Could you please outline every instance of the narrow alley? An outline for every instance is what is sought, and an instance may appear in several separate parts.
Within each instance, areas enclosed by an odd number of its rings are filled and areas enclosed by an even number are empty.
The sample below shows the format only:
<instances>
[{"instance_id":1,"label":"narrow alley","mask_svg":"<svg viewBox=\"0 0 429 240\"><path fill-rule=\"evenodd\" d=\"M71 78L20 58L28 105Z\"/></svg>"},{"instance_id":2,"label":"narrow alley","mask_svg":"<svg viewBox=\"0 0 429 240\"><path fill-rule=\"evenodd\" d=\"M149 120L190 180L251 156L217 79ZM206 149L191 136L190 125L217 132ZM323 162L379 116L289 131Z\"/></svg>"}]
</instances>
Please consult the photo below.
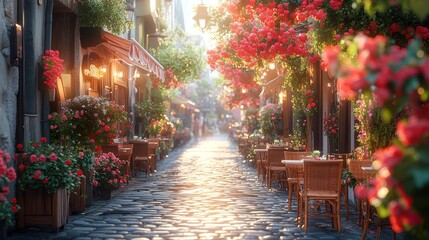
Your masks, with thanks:
<instances>
[{"instance_id":1,"label":"narrow alley","mask_svg":"<svg viewBox=\"0 0 429 240\"><path fill-rule=\"evenodd\" d=\"M158 171L147 178L142 174L131 181L129 185L114 192L114 197L109 201L98 201L83 214L71 216L68 224L59 233L50 233L45 229L37 229L29 228L26 232L12 234L9 239L160 239L352 239L360 239L361 231L355 223L357 214L353 214L349 222L342 218L343 230L339 234L331 227L329 219L310 220L309 232L305 234L303 229L296 227L296 208L294 204L292 213L287 211L287 196L284 190L276 189L269 191L258 181L255 168L238 154L236 145L231 143L226 135L218 134L186 145L175 150L159 164ZM383 240L393 237L389 228L383 231ZM370 230L369 239L375 238L374 230Z\"/></svg>"}]
</instances>

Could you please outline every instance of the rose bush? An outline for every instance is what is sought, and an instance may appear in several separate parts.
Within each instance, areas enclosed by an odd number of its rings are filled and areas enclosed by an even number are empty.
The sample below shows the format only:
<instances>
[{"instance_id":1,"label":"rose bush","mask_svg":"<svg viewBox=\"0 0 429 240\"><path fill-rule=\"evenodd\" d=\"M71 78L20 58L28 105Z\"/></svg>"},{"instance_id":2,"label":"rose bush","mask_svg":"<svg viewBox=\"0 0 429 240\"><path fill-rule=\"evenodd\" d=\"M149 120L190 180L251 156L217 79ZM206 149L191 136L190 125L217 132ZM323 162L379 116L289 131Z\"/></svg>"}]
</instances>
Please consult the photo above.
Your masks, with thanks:
<instances>
[{"instance_id":1,"label":"rose bush","mask_svg":"<svg viewBox=\"0 0 429 240\"><path fill-rule=\"evenodd\" d=\"M399 121L396 127L396 138L390 146L375 151L373 165L377 170L376 176L370 183L369 188L359 187L356 192L359 197L368 199L371 204L376 207L380 217L388 217L395 232L407 231L412 234L414 238L425 239L429 238L429 163L427 157L429 153L429 110L428 105L429 97L429 59L418 41L411 41L407 48L401 48L396 46L388 47L386 38L382 36L370 38L360 36L349 42L348 49L355 49L356 58L349 58L338 51L327 61L327 65L332 67L339 77L338 82L342 98L356 96L358 92L367 92L372 91L377 102L383 109L384 119L392 120L395 112L407 109L409 113L408 118Z\"/></svg>"},{"instance_id":2,"label":"rose bush","mask_svg":"<svg viewBox=\"0 0 429 240\"><path fill-rule=\"evenodd\" d=\"M125 160L121 160L112 153L104 153L100 156L95 158L95 175L94 186L107 189L111 189L117 187L121 184L126 183L126 176L122 175L121 171L128 162Z\"/></svg>"},{"instance_id":3,"label":"rose bush","mask_svg":"<svg viewBox=\"0 0 429 240\"><path fill-rule=\"evenodd\" d=\"M59 189L64 188L71 191L81 183L79 178L83 176L83 171L77 166L76 158L69 149L56 144L49 144L46 142L46 138L41 138L40 142L29 142L25 148L20 144L17 145L17 156L19 160L18 183L20 187L23 191L28 188L45 188L50 193L56 192Z\"/></svg>"},{"instance_id":4,"label":"rose bush","mask_svg":"<svg viewBox=\"0 0 429 240\"><path fill-rule=\"evenodd\" d=\"M120 131L120 124L128 126L127 112L125 110L124 106L121 106L104 98L85 96L79 96L65 102L62 107L63 113L53 113L48 116L50 122L51 136L52 140L61 144L75 146L82 149L88 148L93 149L102 145L112 143L114 138L124 133Z\"/></svg>"},{"instance_id":5,"label":"rose bush","mask_svg":"<svg viewBox=\"0 0 429 240\"><path fill-rule=\"evenodd\" d=\"M8 224L13 224L14 220L14 216L20 208L17 204L16 198L9 199L7 196L10 191L10 184L16 180L16 175L15 170L12 166L8 166L11 162L11 156L7 153L1 150L0 151L0 220L4 220Z\"/></svg>"}]
</instances>

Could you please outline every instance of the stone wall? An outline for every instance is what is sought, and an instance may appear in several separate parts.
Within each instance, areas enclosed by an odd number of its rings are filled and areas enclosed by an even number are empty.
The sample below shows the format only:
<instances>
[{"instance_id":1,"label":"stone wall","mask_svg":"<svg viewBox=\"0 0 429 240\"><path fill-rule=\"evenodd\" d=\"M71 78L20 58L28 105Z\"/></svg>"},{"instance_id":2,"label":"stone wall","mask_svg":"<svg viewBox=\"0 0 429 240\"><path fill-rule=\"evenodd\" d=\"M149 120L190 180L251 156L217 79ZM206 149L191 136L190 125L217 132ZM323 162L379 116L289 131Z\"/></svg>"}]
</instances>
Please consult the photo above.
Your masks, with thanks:
<instances>
[{"instance_id":1,"label":"stone wall","mask_svg":"<svg viewBox=\"0 0 429 240\"><path fill-rule=\"evenodd\" d=\"M16 121L17 100L19 72L18 67L12 67L10 64L10 38L9 34L10 26L16 23L16 1L4 0L0 2L0 49L1 53L0 58L0 137L0 141L5 145L1 147L11 153L13 152L15 143Z\"/></svg>"}]
</instances>

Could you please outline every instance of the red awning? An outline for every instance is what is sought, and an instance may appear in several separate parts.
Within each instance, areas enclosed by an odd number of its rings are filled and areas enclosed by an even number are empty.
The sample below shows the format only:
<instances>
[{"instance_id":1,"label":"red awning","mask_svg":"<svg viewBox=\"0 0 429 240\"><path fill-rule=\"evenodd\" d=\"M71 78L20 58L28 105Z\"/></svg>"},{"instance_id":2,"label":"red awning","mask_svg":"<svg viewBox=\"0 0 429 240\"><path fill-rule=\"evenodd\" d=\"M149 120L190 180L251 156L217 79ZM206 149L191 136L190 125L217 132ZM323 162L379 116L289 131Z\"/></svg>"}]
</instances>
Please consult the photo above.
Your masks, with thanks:
<instances>
[{"instance_id":1,"label":"red awning","mask_svg":"<svg viewBox=\"0 0 429 240\"><path fill-rule=\"evenodd\" d=\"M163 82L165 81L165 74L163 66L141 46L137 41L133 39L129 40L107 32L104 32L104 37L105 41L101 44L110 52L128 64L136 66L144 70L153 74L157 77Z\"/></svg>"}]
</instances>

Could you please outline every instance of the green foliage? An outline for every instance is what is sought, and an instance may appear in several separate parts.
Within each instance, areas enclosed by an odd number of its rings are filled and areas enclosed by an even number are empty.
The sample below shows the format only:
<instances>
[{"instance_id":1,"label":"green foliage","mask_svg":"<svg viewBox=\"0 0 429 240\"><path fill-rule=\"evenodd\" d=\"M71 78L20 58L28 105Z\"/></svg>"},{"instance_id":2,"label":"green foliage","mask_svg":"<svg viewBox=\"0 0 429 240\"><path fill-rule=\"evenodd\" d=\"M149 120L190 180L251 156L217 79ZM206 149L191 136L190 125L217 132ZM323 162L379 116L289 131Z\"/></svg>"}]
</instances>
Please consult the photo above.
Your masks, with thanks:
<instances>
[{"instance_id":1,"label":"green foliage","mask_svg":"<svg viewBox=\"0 0 429 240\"><path fill-rule=\"evenodd\" d=\"M277 136L281 134L280 131L279 124L281 124L282 117L282 113L281 106L277 104L268 104L261 108L259 113L260 119L260 128L262 132L269 141L273 140L277 138Z\"/></svg>"},{"instance_id":2,"label":"green foliage","mask_svg":"<svg viewBox=\"0 0 429 240\"><path fill-rule=\"evenodd\" d=\"M110 31L115 34L122 34L126 32L131 26L131 22L127 21L126 16L127 16L126 9L126 0L77 0L78 14L79 20L81 26L94 27L101 27L106 28Z\"/></svg>"},{"instance_id":3,"label":"green foliage","mask_svg":"<svg viewBox=\"0 0 429 240\"><path fill-rule=\"evenodd\" d=\"M356 119L355 129L358 134L357 140L365 149L371 153L374 153L377 149L385 147L391 144L392 139L395 135L396 127L396 122L398 119L386 122L383 118L382 110L375 102L371 95L362 95L355 103L353 111ZM399 114L397 117L399 118Z\"/></svg>"},{"instance_id":4,"label":"green foliage","mask_svg":"<svg viewBox=\"0 0 429 240\"><path fill-rule=\"evenodd\" d=\"M362 4L363 2L365 10L365 11L372 15L377 13L378 12L385 12L389 7L392 3L397 2L404 10L405 11L411 11L415 13L420 19L425 19L429 14L429 8L427 4L427 0L401 0L393 1L389 0L369 1L359 0L355 0L355 2Z\"/></svg>"},{"instance_id":5,"label":"green foliage","mask_svg":"<svg viewBox=\"0 0 429 240\"><path fill-rule=\"evenodd\" d=\"M299 114L303 113L307 115L311 115L316 109L315 107L308 107L309 101L311 97L314 100L313 92L310 94L307 93L308 89L312 91L312 87L310 84L311 77L309 73L308 66L308 60L303 57L290 57L285 60L284 64L286 69L287 75L285 81L286 86L288 86L291 92L292 102L292 106L294 110L294 113L300 112Z\"/></svg>"},{"instance_id":6,"label":"green foliage","mask_svg":"<svg viewBox=\"0 0 429 240\"><path fill-rule=\"evenodd\" d=\"M164 104L163 99L162 91L159 89L152 89L151 95L151 99L146 99L142 101L135 104L135 108L136 114L139 119L137 120L143 123L145 127L145 129L149 131L149 127L151 123L160 120L164 118L164 116L166 109ZM146 135L146 133L143 134Z\"/></svg>"},{"instance_id":7,"label":"green foliage","mask_svg":"<svg viewBox=\"0 0 429 240\"><path fill-rule=\"evenodd\" d=\"M156 49L150 49L156 59L161 63L165 70L169 70L173 73L176 80L182 83L186 83L200 78L200 76L205 67L206 57L204 54L202 47L198 46L198 43L193 42L185 37L182 32L175 31L169 34L170 36L160 41L160 46Z\"/></svg>"},{"instance_id":8,"label":"green foliage","mask_svg":"<svg viewBox=\"0 0 429 240\"><path fill-rule=\"evenodd\" d=\"M245 118L242 124L247 129L248 133L252 133L258 130L259 123L258 118L258 116L259 108L255 107L249 107L249 108L245 110Z\"/></svg>"}]
</instances>

